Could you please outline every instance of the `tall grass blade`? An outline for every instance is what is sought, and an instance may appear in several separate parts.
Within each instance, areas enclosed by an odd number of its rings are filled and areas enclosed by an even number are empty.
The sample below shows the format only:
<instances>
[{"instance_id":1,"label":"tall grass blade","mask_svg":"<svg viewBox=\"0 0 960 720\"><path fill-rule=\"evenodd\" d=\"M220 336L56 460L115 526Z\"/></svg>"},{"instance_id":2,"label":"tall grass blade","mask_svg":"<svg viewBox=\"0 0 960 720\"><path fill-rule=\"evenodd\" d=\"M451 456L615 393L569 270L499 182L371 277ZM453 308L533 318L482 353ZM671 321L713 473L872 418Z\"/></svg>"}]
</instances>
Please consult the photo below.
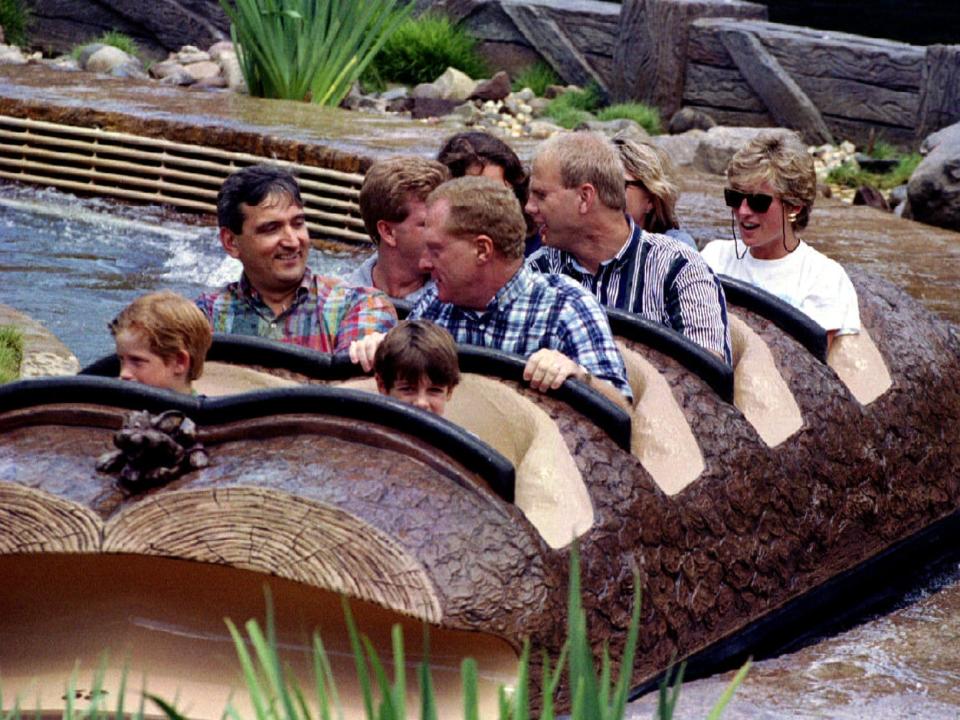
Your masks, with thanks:
<instances>
[{"instance_id":1,"label":"tall grass blade","mask_svg":"<svg viewBox=\"0 0 960 720\"><path fill-rule=\"evenodd\" d=\"M243 675L254 708L255 716L259 720L264 720L267 716L267 708L265 704L266 696L255 669L245 641L231 620L225 620L234 643L236 653L240 662Z\"/></svg>"},{"instance_id":2,"label":"tall grass blade","mask_svg":"<svg viewBox=\"0 0 960 720\"><path fill-rule=\"evenodd\" d=\"M708 715L706 720L718 720L737 689L745 678L752 664L752 660L748 660L738 671L726 688Z\"/></svg>"},{"instance_id":3,"label":"tall grass blade","mask_svg":"<svg viewBox=\"0 0 960 720\"><path fill-rule=\"evenodd\" d=\"M513 702L514 709L513 720L529 720L529 667L530 645L529 640L525 640L524 645L519 664Z\"/></svg>"},{"instance_id":4,"label":"tall grass blade","mask_svg":"<svg viewBox=\"0 0 960 720\"><path fill-rule=\"evenodd\" d=\"M421 700L420 715L420 720L437 720L437 711L435 694L431 675L429 658L430 654L428 628L424 624L424 638L423 642L424 656L418 668L419 691Z\"/></svg>"},{"instance_id":5,"label":"tall grass blade","mask_svg":"<svg viewBox=\"0 0 960 720\"><path fill-rule=\"evenodd\" d=\"M476 661L472 658L465 658L461 664L461 678L463 693L464 712L463 716L464 720L479 720L478 691L478 670Z\"/></svg>"},{"instance_id":6,"label":"tall grass blade","mask_svg":"<svg viewBox=\"0 0 960 720\"><path fill-rule=\"evenodd\" d=\"M371 683L367 666L357 629L347 601L344 596L341 601L347 627L349 639L362 695L366 716L370 720L375 719L373 697Z\"/></svg>"}]
</instances>

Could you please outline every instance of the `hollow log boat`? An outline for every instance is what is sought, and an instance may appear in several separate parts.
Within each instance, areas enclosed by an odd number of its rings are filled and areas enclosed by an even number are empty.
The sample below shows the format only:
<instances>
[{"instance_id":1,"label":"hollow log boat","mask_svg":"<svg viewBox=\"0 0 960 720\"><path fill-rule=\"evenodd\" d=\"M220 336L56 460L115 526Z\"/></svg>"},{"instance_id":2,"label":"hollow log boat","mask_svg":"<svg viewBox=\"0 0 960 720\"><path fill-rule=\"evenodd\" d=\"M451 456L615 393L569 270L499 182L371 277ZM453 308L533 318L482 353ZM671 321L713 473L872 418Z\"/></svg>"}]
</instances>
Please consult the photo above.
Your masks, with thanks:
<instances>
[{"instance_id":1,"label":"hollow log boat","mask_svg":"<svg viewBox=\"0 0 960 720\"><path fill-rule=\"evenodd\" d=\"M828 344L822 330L770 295L726 279L734 349L732 369L678 336L635 317L610 312L637 400L629 414L573 380L546 396L521 383L522 360L493 351L462 348L463 381L441 419L383 397L343 359L248 338L217 337L199 387L205 398L188 398L117 381L114 357L96 363L78 377L23 381L0 388L0 567L9 587L0 600L0 670L6 692L55 710L76 657L91 665L107 647L111 671L146 672L149 691L179 698L190 717L219 716L230 690L241 684L222 619L262 615L264 582L274 597L281 648L308 674L309 632L319 625L327 645L346 667L346 646L328 638L342 629L337 593L350 598L363 629L385 650L393 621L406 625L410 662L421 656L419 623L430 626L430 652L445 717L460 714L456 673L460 657L479 658L485 708L495 709L495 684L511 684L524 638L532 640L535 679L542 650L556 654L564 640L565 594L572 539L581 547L584 600L593 647L620 656L631 612L635 570L643 590L639 649L632 685L647 689L673 660L690 658L706 673L876 593L895 570L918 562L920 548L934 548L957 523L960 494L960 344L957 330L887 282L854 268L849 272L859 295L863 332ZM149 487L133 487L94 467L131 412L175 410L193 422L210 463Z\"/></svg>"}]
</instances>

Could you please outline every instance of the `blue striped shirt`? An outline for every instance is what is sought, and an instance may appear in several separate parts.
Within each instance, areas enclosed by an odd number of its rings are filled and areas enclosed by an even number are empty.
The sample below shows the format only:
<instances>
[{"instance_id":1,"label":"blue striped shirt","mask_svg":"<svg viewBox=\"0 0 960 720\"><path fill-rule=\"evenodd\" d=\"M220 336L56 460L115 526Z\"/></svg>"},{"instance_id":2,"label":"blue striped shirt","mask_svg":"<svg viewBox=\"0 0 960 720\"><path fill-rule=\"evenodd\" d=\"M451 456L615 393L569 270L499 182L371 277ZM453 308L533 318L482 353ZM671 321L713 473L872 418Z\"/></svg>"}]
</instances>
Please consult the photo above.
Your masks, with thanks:
<instances>
[{"instance_id":1,"label":"blue striped shirt","mask_svg":"<svg viewBox=\"0 0 960 720\"><path fill-rule=\"evenodd\" d=\"M630 219L630 237L615 256L600 264L596 273L591 273L580 264L572 253L546 246L529 258L530 267L540 272L562 274L570 277L594 295L602 305L634 313L679 332L697 344L723 357L730 364L732 360L730 338L725 298L720 281L695 250L667 236L645 232Z\"/></svg>"},{"instance_id":2,"label":"blue striped shirt","mask_svg":"<svg viewBox=\"0 0 960 720\"><path fill-rule=\"evenodd\" d=\"M622 358L615 344L605 312L591 295L569 279L556 275L541 275L523 266L496 294L484 310L476 311L440 301L435 286L428 289L411 311L409 318L431 320L447 329L458 343L496 349L526 357L543 348L558 350L578 363L594 376L609 382L631 401L632 396Z\"/></svg>"}]
</instances>

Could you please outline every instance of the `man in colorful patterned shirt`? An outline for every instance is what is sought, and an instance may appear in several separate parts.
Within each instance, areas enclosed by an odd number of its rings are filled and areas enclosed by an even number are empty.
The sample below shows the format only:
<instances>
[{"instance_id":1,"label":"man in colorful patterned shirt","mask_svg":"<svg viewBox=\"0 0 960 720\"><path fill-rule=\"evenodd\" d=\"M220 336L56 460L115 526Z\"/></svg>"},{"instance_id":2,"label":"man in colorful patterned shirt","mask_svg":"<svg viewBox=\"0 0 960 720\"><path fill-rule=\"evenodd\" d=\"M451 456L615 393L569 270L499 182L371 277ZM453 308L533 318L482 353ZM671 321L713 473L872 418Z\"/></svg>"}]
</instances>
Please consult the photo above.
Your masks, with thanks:
<instances>
[{"instance_id":1,"label":"man in colorful patterned shirt","mask_svg":"<svg viewBox=\"0 0 960 720\"><path fill-rule=\"evenodd\" d=\"M602 305L635 313L672 329L730 363L731 355L726 303L721 284L697 251L667 236L645 232L625 213L625 173L618 153L610 141L594 132L561 133L542 143L534 157L527 212L540 227L544 247L529 259L531 266L541 272L567 275L593 294Z\"/></svg>"},{"instance_id":2,"label":"man in colorful patterned shirt","mask_svg":"<svg viewBox=\"0 0 960 720\"><path fill-rule=\"evenodd\" d=\"M201 294L196 303L209 319L215 332L258 336L330 353L348 349L351 343L373 332L387 332L397 321L396 311L383 294L375 290L350 286L338 280L314 275L306 265L310 243L298 183L289 173L269 166L252 166L234 173L225 180L218 195L218 215L220 240L226 252L243 263L243 274L239 280L216 292Z\"/></svg>"},{"instance_id":3,"label":"man in colorful patterned shirt","mask_svg":"<svg viewBox=\"0 0 960 720\"><path fill-rule=\"evenodd\" d=\"M604 311L590 293L563 276L537 274L524 265L525 223L516 195L504 185L488 178L467 176L442 184L427 198L426 249L421 267L430 271L435 284L415 305L409 317L432 320L451 332L457 342L498 349L528 357L523 377L537 390L557 389L569 376L585 382L625 408L632 397L622 358L615 344ZM351 357L369 370L377 342L376 335L351 346Z\"/></svg>"}]
</instances>

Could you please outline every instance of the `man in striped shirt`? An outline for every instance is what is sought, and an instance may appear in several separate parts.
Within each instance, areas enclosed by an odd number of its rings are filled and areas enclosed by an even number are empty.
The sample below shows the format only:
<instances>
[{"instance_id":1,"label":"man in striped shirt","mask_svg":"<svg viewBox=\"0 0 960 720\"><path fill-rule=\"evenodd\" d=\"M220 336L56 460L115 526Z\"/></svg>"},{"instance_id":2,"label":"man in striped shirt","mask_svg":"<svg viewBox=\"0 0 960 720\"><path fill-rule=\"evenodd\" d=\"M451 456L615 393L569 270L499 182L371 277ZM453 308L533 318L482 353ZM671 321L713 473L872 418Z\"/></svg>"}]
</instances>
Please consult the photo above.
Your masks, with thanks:
<instances>
[{"instance_id":1,"label":"man in striped shirt","mask_svg":"<svg viewBox=\"0 0 960 720\"><path fill-rule=\"evenodd\" d=\"M220 239L225 251L242 262L244 272L239 280L216 292L201 294L196 303L208 318L214 331L263 337L330 353L348 349L351 343L373 332L385 332L397 323L396 311L383 293L369 288L353 287L335 279L314 275L306 265L310 243L298 183L289 173L269 166L254 166L237 171L226 179L218 195L218 215Z\"/></svg>"},{"instance_id":2,"label":"man in striped shirt","mask_svg":"<svg viewBox=\"0 0 960 720\"><path fill-rule=\"evenodd\" d=\"M561 133L542 143L535 156L526 210L540 227L544 247L530 258L531 266L541 272L567 275L594 294L602 305L636 313L676 331L730 363L730 340L725 299L721 284L696 251L667 236L644 232L625 213L625 173L616 149L604 136L591 132Z\"/></svg>"},{"instance_id":3,"label":"man in striped shirt","mask_svg":"<svg viewBox=\"0 0 960 720\"><path fill-rule=\"evenodd\" d=\"M501 183L488 178L467 176L444 183L427 198L426 250L420 266L430 272L435 283L414 306L409 317L431 320L447 329L459 343L499 349L528 358L523 377L537 390L557 389L570 376L585 382L624 408L632 397L622 358L615 344L604 311L591 294L564 276L536 274L524 264L525 222L515 195ZM351 346L351 357L369 371L378 342L375 335Z\"/></svg>"}]
</instances>

